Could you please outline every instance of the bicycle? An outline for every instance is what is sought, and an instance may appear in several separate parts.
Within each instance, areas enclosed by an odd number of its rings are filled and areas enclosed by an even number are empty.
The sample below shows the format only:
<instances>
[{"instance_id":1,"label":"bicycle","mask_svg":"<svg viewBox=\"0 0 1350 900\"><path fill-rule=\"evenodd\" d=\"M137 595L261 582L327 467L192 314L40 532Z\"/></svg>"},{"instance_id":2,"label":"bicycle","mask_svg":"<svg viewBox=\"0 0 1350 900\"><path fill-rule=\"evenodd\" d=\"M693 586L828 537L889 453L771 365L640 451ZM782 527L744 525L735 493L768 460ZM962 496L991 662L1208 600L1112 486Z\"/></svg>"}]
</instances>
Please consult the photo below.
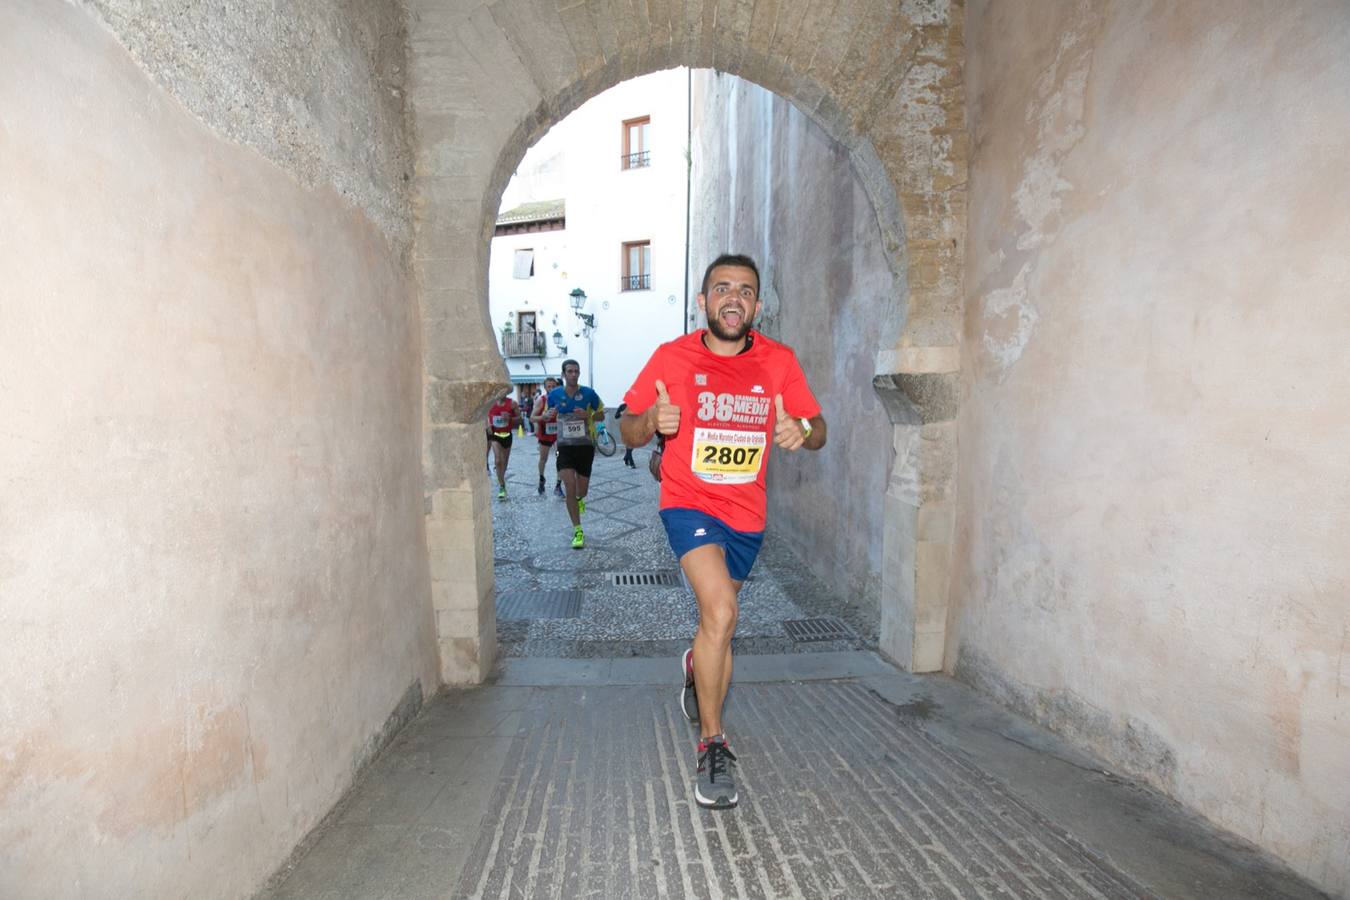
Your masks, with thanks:
<instances>
[{"instance_id":1,"label":"bicycle","mask_svg":"<svg viewBox=\"0 0 1350 900\"><path fill-rule=\"evenodd\" d=\"M617 443L612 435L609 434L603 421L597 421L595 425L596 436L595 443L597 452L606 457L612 457L617 450Z\"/></svg>"}]
</instances>

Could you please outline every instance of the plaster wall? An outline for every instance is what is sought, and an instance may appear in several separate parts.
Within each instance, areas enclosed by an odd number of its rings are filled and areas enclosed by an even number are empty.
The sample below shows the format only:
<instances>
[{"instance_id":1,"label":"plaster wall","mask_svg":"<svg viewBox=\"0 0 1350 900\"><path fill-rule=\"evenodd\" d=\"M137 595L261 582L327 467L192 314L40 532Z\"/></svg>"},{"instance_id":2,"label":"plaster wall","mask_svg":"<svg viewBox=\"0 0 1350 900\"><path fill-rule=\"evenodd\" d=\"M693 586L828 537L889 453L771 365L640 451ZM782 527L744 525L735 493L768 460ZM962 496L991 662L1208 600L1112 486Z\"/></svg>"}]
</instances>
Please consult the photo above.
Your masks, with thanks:
<instances>
[{"instance_id":1,"label":"plaster wall","mask_svg":"<svg viewBox=\"0 0 1350 900\"><path fill-rule=\"evenodd\" d=\"M539 310L541 327L548 334L560 329L570 356L582 365L582 382L592 385L610 410L617 408L636 374L659 344L683 333L688 125L688 71L677 67L630 79L588 100L551 129L525 157L504 194L502 212L520 201L566 199L566 231L493 237L488 279L492 322L498 328L518 310ZM651 241L650 285L646 290L621 290L623 243L643 240ZM621 122L649 115L649 165L625 170L620 166L623 147ZM593 378L588 370L588 347L567 295L579 287L589 296L584 312L595 316L596 329L593 335ZM533 246L532 240L549 248L532 279L512 278L513 249ZM563 358L549 341L547 371L558 375ZM521 376L521 361L509 360L512 376ZM537 159L548 175L533 172Z\"/></svg>"},{"instance_id":2,"label":"plaster wall","mask_svg":"<svg viewBox=\"0 0 1350 900\"><path fill-rule=\"evenodd\" d=\"M1350 260L1350 169L1350 17L1342 4L1231 4L979 3L967 10L967 69L972 145L962 403L959 421L959 521L949 662L958 674L1072 736L1221 825L1269 849L1336 895L1350 893L1350 559L1344 517L1350 506Z\"/></svg>"},{"instance_id":3,"label":"plaster wall","mask_svg":"<svg viewBox=\"0 0 1350 900\"><path fill-rule=\"evenodd\" d=\"M559 376L564 356L551 335L556 331L562 335L571 357L579 349L581 364L585 365L585 342L572 334L576 321L568 301L568 294L573 287L563 276L569 271L569 229L497 236L492 239L489 273L490 295L490 315L500 334L504 322L516 323L519 312L534 312L538 328L546 337L545 357L514 357L505 359L509 373L514 379L540 382L548 375ZM515 278L514 261L517 249L533 251L534 274L527 278Z\"/></svg>"},{"instance_id":4,"label":"plaster wall","mask_svg":"<svg viewBox=\"0 0 1350 900\"><path fill-rule=\"evenodd\" d=\"M721 252L749 253L760 266L764 309L757 327L795 350L830 427L828 446L820 453L775 454L770 462L769 521L824 582L880 617L884 503L893 456L891 422L872 385L881 323L894 316L904 279L894 277L884 255L876 215L846 151L789 102L749 82L707 69L695 72L696 102L690 268L691 294L697 294L706 265ZM707 326L700 313L693 326Z\"/></svg>"},{"instance_id":5,"label":"plaster wall","mask_svg":"<svg viewBox=\"0 0 1350 900\"><path fill-rule=\"evenodd\" d=\"M421 382L418 316L396 227L323 179L222 135L148 74L93 9L35 1L0 4L0 600L0 897L239 897L253 892L349 786L355 772L437 684L420 474ZM316 3L287 6L298 34L341 36L294 45L289 73L254 74L256 109L267 91L309 102L319 135L325 116L374 115L382 56L360 37L399 23L393 3L332 10ZM204 67L246 51L259 17L217 5L192 14L240 44L214 54L166 43ZM400 209L396 168L372 182L358 147L329 159L369 186L372 208ZM335 54L366 81L311 84L308 53ZM138 21L172 25L176 12L165 4ZM243 115L244 131L265 136L270 119ZM196 98L207 105L231 97L223 88Z\"/></svg>"}]
</instances>

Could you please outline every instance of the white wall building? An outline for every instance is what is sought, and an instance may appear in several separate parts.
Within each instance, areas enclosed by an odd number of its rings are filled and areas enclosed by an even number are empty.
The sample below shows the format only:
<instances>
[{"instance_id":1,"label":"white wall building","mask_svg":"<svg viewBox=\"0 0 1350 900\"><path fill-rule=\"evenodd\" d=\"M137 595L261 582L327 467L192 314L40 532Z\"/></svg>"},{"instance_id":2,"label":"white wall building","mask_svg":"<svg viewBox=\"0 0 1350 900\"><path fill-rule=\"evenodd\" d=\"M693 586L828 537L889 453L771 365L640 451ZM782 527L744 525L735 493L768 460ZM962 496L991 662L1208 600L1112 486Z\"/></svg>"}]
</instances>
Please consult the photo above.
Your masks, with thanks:
<instances>
[{"instance_id":1,"label":"white wall building","mask_svg":"<svg viewBox=\"0 0 1350 900\"><path fill-rule=\"evenodd\" d=\"M503 196L496 237L492 241L489 280L490 317L500 333L509 322L511 334L502 338L503 354L514 384L537 385L546 374L558 375L563 355L554 338L555 332L582 366L582 381L591 383L612 410L656 346L684 332L687 209L688 69L674 69L627 81L587 102L550 131L526 155ZM591 357L581 324L570 305L569 294L579 288L588 296L583 312L594 316Z\"/></svg>"}]
</instances>

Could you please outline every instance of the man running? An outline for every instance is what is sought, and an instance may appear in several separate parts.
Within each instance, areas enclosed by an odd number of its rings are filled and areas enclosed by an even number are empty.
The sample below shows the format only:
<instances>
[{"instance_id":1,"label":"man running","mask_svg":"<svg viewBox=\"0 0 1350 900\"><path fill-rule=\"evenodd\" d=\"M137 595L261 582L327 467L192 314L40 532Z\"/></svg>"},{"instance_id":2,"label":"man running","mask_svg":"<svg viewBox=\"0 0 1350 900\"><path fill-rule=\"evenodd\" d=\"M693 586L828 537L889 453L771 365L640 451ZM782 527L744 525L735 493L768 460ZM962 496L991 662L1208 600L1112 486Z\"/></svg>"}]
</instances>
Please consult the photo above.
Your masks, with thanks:
<instances>
[{"instance_id":1,"label":"man running","mask_svg":"<svg viewBox=\"0 0 1350 900\"><path fill-rule=\"evenodd\" d=\"M505 474L513 441L513 430L521 422L520 408L508 392L502 396L489 408L487 434L488 442L494 457L497 478L499 486L498 499L505 500L507 496Z\"/></svg>"},{"instance_id":2,"label":"man running","mask_svg":"<svg viewBox=\"0 0 1350 900\"><path fill-rule=\"evenodd\" d=\"M578 384L580 369L578 361L567 359L562 364L563 385L548 392L547 406L556 413L558 424L557 455L557 470L564 487L567 509L574 531L571 547L578 550L584 548L584 534L580 519L586 508L585 502L595 453L594 417L603 414L604 407L600 398L592 388Z\"/></svg>"},{"instance_id":3,"label":"man running","mask_svg":"<svg viewBox=\"0 0 1350 900\"><path fill-rule=\"evenodd\" d=\"M546 489L545 467L551 450L556 443L558 431L557 412L548 409L547 395L559 385L558 379L551 377L545 379L543 389L535 399L530 418L534 426L534 431L539 444L539 455L538 470L539 474L538 493L542 496ZM555 480L555 494L561 498L563 494L560 480Z\"/></svg>"},{"instance_id":4,"label":"man running","mask_svg":"<svg viewBox=\"0 0 1350 900\"><path fill-rule=\"evenodd\" d=\"M620 421L624 443L640 447L658 433L666 438L660 469L660 514L673 550L695 594L700 617L692 648L683 652L681 704L686 717L700 725L695 801L704 808L722 809L736 806L739 797L729 765L737 760L728 747L720 716L732 674L731 640L737 623L739 589L748 575L762 543L766 516L765 468L771 442L784 450L819 449L826 443L826 425L793 350L751 330L760 309L758 270L752 258L723 254L707 268L697 302L707 319L708 327L659 346L624 398L631 411Z\"/></svg>"}]
</instances>

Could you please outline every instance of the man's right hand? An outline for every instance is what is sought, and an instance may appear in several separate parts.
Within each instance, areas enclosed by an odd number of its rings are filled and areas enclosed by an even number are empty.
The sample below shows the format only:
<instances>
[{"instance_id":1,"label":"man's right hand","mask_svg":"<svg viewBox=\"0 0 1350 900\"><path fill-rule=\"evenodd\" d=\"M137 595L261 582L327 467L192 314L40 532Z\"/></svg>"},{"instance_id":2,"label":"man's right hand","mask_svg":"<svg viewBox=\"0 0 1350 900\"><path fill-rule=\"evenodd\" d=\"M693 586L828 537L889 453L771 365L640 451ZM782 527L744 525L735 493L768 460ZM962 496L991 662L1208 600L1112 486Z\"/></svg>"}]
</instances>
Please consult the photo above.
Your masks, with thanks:
<instances>
[{"instance_id":1,"label":"man's right hand","mask_svg":"<svg viewBox=\"0 0 1350 900\"><path fill-rule=\"evenodd\" d=\"M675 434L678 430L680 421L680 407L671 403L666 387L661 380L657 380L655 384L657 395L657 400L651 408L650 413L656 431L667 436Z\"/></svg>"}]
</instances>

